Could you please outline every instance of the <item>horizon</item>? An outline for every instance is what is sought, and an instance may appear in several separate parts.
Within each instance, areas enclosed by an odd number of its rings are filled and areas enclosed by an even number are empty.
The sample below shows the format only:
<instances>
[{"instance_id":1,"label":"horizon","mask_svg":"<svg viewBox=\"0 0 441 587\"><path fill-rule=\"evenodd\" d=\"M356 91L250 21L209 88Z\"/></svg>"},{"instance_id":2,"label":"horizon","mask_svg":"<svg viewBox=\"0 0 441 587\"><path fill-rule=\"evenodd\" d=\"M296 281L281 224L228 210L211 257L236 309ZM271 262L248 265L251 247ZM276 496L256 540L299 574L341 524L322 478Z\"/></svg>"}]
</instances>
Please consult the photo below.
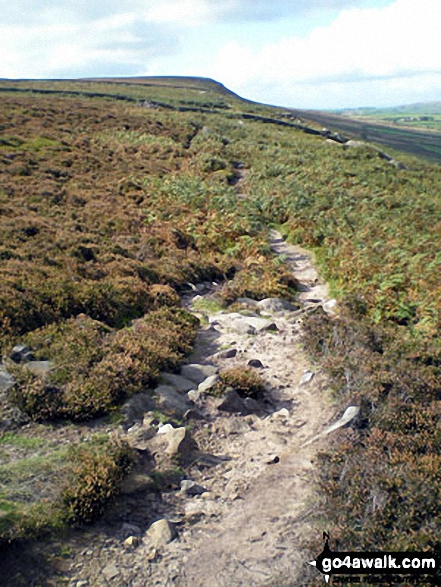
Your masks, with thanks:
<instances>
[{"instance_id":1,"label":"horizon","mask_svg":"<svg viewBox=\"0 0 441 587\"><path fill-rule=\"evenodd\" d=\"M37 7L28 0L19 0L6 11L6 0L0 0L6 15L1 25L0 74L1 79L55 80L105 77L203 77L215 80L247 100L289 108L326 110L393 107L438 101L441 95L441 57L439 35L441 23L441 3L437 0L335 0L294 0L288 8L285 1L277 0L269 6L262 0L251 3L244 0L129 0L123 7L111 0L106 5L90 6L83 0L73 6L65 0L43 0Z\"/></svg>"}]
</instances>

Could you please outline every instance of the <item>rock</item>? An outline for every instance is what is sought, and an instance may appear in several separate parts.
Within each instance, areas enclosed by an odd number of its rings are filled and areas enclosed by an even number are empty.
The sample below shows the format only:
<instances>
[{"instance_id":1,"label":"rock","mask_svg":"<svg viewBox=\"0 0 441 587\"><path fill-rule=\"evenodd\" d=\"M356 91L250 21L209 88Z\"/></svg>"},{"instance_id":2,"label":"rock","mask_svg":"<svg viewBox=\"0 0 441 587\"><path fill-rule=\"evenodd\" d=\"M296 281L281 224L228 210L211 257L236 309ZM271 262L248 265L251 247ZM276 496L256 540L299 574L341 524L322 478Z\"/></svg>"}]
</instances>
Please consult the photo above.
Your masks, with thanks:
<instances>
[{"instance_id":1,"label":"rock","mask_svg":"<svg viewBox=\"0 0 441 587\"><path fill-rule=\"evenodd\" d=\"M289 301L277 298L267 298L258 302L259 309L272 313L277 313L287 311L295 311L299 309L300 305L295 305L290 302Z\"/></svg>"},{"instance_id":2,"label":"rock","mask_svg":"<svg viewBox=\"0 0 441 587\"><path fill-rule=\"evenodd\" d=\"M231 461L231 457L225 456L219 456L208 454L203 454L199 453L195 459L199 466L211 468L219 465L227 461Z\"/></svg>"},{"instance_id":3,"label":"rock","mask_svg":"<svg viewBox=\"0 0 441 587\"><path fill-rule=\"evenodd\" d=\"M221 359L225 359L234 358L237 354L237 349L232 348L234 349L229 349L221 351L212 356L214 357L212 358L223 360Z\"/></svg>"},{"instance_id":4,"label":"rock","mask_svg":"<svg viewBox=\"0 0 441 587\"><path fill-rule=\"evenodd\" d=\"M54 364L50 361L32 361L34 360L26 362L26 368L32 372L35 376L43 377L47 375L50 371L54 369Z\"/></svg>"},{"instance_id":5,"label":"rock","mask_svg":"<svg viewBox=\"0 0 441 587\"><path fill-rule=\"evenodd\" d=\"M277 325L272 321L264 318L244 317L243 316L243 320L257 332L272 330L278 330Z\"/></svg>"},{"instance_id":6,"label":"rock","mask_svg":"<svg viewBox=\"0 0 441 587\"><path fill-rule=\"evenodd\" d=\"M353 148L358 148L362 147L367 146L365 142L353 140L349 140L344 143L345 148L346 147Z\"/></svg>"},{"instance_id":7,"label":"rock","mask_svg":"<svg viewBox=\"0 0 441 587\"><path fill-rule=\"evenodd\" d=\"M168 444L166 451L167 454L171 457L179 455L184 461L191 460L192 456L198 449L196 442L191 437L186 428L180 427L168 432L166 436Z\"/></svg>"},{"instance_id":8,"label":"rock","mask_svg":"<svg viewBox=\"0 0 441 587\"><path fill-rule=\"evenodd\" d=\"M194 388L194 382L181 375L179 375L168 373L161 373L163 379L170 385L176 388L179 392L186 393Z\"/></svg>"},{"instance_id":9,"label":"rock","mask_svg":"<svg viewBox=\"0 0 441 587\"><path fill-rule=\"evenodd\" d=\"M313 372L309 371L308 371L304 373L299 382L300 385L303 385L310 382L313 378L315 375Z\"/></svg>"},{"instance_id":10,"label":"rock","mask_svg":"<svg viewBox=\"0 0 441 587\"><path fill-rule=\"evenodd\" d=\"M23 345L16 345L12 350L10 358L16 363L26 362L33 359L32 352L29 346Z\"/></svg>"},{"instance_id":11,"label":"rock","mask_svg":"<svg viewBox=\"0 0 441 587\"><path fill-rule=\"evenodd\" d=\"M266 460L266 464L276 464L280 462L280 457L276 455L272 456L271 456Z\"/></svg>"},{"instance_id":12,"label":"rock","mask_svg":"<svg viewBox=\"0 0 441 587\"><path fill-rule=\"evenodd\" d=\"M164 546L169 543L176 538L177 534L174 524L165 519L161 519L151 525L146 534L149 539L155 548L160 548Z\"/></svg>"},{"instance_id":13,"label":"rock","mask_svg":"<svg viewBox=\"0 0 441 587\"><path fill-rule=\"evenodd\" d=\"M288 419L290 415L289 411L285 408L283 408L279 410L270 415L269 418L271 420L282 419L280 420Z\"/></svg>"},{"instance_id":14,"label":"rock","mask_svg":"<svg viewBox=\"0 0 441 587\"><path fill-rule=\"evenodd\" d=\"M258 307L259 302L256 300L251 299L247 297L243 297L238 299L237 302L243 305L245 305L249 307L254 308Z\"/></svg>"},{"instance_id":15,"label":"rock","mask_svg":"<svg viewBox=\"0 0 441 587\"><path fill-rule=\"evenodd\" d=\"M15 385L15 380L13 376L3 367L0 366L0 391L7 391Z\"/></svg>"},{"instance_id":16,"label":"rock","mask_svg":"<svg viewBox=\"0 0 441 587\"><path fill-rule=\"evenodd\" d=\"M203 420L204 416L199 412L198 411L193 409L189 409L183 416L184 421L199 420Z\"/></svg>"},{"instance_id":17,"label":"rock","mask_svg":"<svg viewBox=\"0 0 441 587\"><path fill-rule=\"evenodd\" d=\"M145 427L141 425L137 425L137 427L131 427L127 432L129 444L135 449L143 451L147 450L148 441L155 436L155 431L153 427Z\"/></svg>"},{"instance_id":18,"label":"rock","mask_svg":"<svg viewBox=\"0 0 441 587\"><path fill-rule=\"evenodd\" d=\"M145 413L155 409L155 404L150 393L140 393L135 395L131 398L122 406L121 411L125 416L127 428L128 427L132 426L135 422L143 420Z\"/></svg>"},{"instance_id":19,"label":"rock","mask_svg":"<svg viewBox=\"0 0 441 587\"><path fill-rule=\"evenodd\" d=\"M148 412L144 417L142 422L142 426L148 428L146 427L151 427L159 425L159 421L153 412Z\"/></svg>"},{"instance_id":20,"label":"rock","mask_svg":"<svg viewBox=\"0 0 441 587\"><path fill-rule=\"evenodd\" d=\"M254 399L250 397L246 397L243 401L247 413L258 413L263 411L263 407Z\"/></svg>"},{"instance_id":21,"label":"rock","mask_svg":"<svg viewBox=\"0 0 441 587\"><path fill-rule=\"evenodd\" d=\"M80 580L76 582L75 586L78 587L87 587L89 586L89 582L86 580Z\"/></svg>"},{"instance_id":22,"label":"rock","mask_svg":"<svg viewBox=\"0 0 441 587\"><path fill-rule=\"evenodd\" d=\"M130 536L124 540L124 546L128 549L133 549L140 545L140 541L139 537L135 536Z\"/></svg>"},{"instance_id":23,"label":"rock","mask_svg":"<svg viewBox=\"0 0 441 587\"><path fill-rule=\"evenodd\" d=\"M342 417L335 423L302 445L302 446L306 446L310 444L316 440L323 437L340 428L347 426L360 412L360 408L356 406L349 406L345 411Z\"/></svg>"},{"instance_id":24,"label":"rock","mask_svg":"<svg viewBox=\"0 0 441 587\"><path fill-rule=\"evenodd\" d=\"M191 521L195 522L204 515L216 515L216 505L208 500L193 500L185 503L185 517Z\"/></svg>"},{"instance_id":25,"label":"rock","mask_svg":"<svg viewBox=\"0 0 441 587\"><path fill-rule=\"evenodd\" d=\"M336 315L337 301L338 300L332 299L322 304L323 310L328 314L334 316Z\"/></svg>"},{"instance_id":26,"label":"rock","mask_svg":"<svg viewBox=\"0 0 441 587\"><path fill-rule=\"evenodd\" d=\"M181 444L182 444L187 434L187 430L183 427L178 428L171 428L171 430L167 430L165 433L168 443L167 452L169 456L173 456L177 455L180 451Z\"/></svg>"},{"instance_id":27,"label":"rock","mask_svg":"<svg viewBox=\"0 0 441 587\"><path fill-rule=\"evenodd\" d=\"M263 368L263 365L261 361L257 359L252 359L248 361L247 365L254 368Z\"/></svg>"},{"instance_id":28,"label":"rock","mask_svg":"<svg viewBox=\"0 0 441 587\"><path fill-rule=\"evenodd\" d=\"M180 394L173 386L161 385L155 389L154 393L163 409L167 410L181 418L185 412L190 409L191 405L187 397Z\"/></svg>"},{"instance_id":29,"label":"rock","mask_svg":"<svg viewBox=\"0 0 441 587\"><path fill-rule=\"evenodd\" d=\"M244 402L233 388L227 388L227 389L223 397L218 401L216 406L218 410L231 413L237 413L244 414L249 413Z\"/></svg>"},{"instance_id":30,"label":"rock","mask_svg":"<svg viewBox=\"0 0 441 587\"><path fill-rule=\"evenodd\" d=\"M216 316L209 319L211 324L220 326L223 330L230 330L242 335L252 334L256 334L256 328L250 321L254 319L258 321L263 319L257 318L250 318L238 313L229 313L227 314L217 314Z\"/></svg>"},{"instance_id":31,"label":"rock","mask_svg":"<svg viewBox=\"0 0 441 587\"><path fill-rule=\"evenodd\" d=\"M158 434L167 434L172 430L175 428L170 424L168 423L163 425L162 425L158 428L157 433Z\"/></svg>"},{"instance_id":32,"label":"rock","mask_svg":"<svg viewBox=\"0 0 441 587\"><path fill-rule=\"evenodd\" d=\"M217 374L211 376L207 378L201 383L199 384L198 388L198 392L201 394L205 393L215 385L219 379L219 377Z\"/></svg>"},{"instance_id":33,"label":"rock","mask_svg":"<svg viewBox=\"0 0 441 587\"><path fill-rule=\"evenodd\" d=\"M187 395L188 399L193 402L196 403L197 403L200 398L201 394L201 392L200 391L192 390L187 393Z\"/></svg>"},{"instance_id":34,"label":"rock","mask_svg":"<svg viewBox=\"0 0 441 587\"><path fill-rule=\"evenodd\" d=\"M120 573L118 569L115 564L110 564L105 567L102 572L106 579L110 581L111 580L119 575Z\"/></svg>"},{"instance_id":35,"label":"rock","mask_svg":"<svg viewBox=\"0 0 441 587\"><path fill-rule=\"evenodd\" d=\"M198 495L202 495L204 493L208 490L191 480L184 480L182 481L181 482L181 491L186 494L192 496Z\"/></svg>"},{"instance_id":36,"label":"rock","mask_svg":"<svg viewBox=\"0 0 441 587\"><path fill-rule=\"evenodd\" d=\"M211 365L193 364L185 365L181 368L181 373L184 377L189 379L198 385L204 381L205 379L218 373L217 367Z\"/></svg>"}]
</instances>

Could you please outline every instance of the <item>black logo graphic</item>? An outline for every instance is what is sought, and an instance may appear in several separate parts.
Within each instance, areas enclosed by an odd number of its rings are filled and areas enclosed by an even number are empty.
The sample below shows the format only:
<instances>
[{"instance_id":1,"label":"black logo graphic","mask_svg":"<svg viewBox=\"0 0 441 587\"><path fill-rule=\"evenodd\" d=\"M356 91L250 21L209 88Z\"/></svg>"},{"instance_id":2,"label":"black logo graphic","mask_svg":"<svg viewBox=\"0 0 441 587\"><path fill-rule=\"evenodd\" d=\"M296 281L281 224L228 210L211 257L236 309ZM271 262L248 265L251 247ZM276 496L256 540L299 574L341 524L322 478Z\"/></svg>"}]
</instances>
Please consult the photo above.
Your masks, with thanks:
<instances>
[{"instance_id":1,"label":"black logo graphic","mask_svg":"<svg viewBox=\"0 0 441 587\"><path fill-rule=\"evenodd\" d=\"M309 563L317 568L324 576L326 583L329 583L331 576L340 574L349 575L366 575L370 574L397 575L434 575L439 576L441 566L439 554L428 552L333 552L329 546L330 534L324 531L323 538L325 542L323 552L313 561Z\"/></svg>"}]
</instances>

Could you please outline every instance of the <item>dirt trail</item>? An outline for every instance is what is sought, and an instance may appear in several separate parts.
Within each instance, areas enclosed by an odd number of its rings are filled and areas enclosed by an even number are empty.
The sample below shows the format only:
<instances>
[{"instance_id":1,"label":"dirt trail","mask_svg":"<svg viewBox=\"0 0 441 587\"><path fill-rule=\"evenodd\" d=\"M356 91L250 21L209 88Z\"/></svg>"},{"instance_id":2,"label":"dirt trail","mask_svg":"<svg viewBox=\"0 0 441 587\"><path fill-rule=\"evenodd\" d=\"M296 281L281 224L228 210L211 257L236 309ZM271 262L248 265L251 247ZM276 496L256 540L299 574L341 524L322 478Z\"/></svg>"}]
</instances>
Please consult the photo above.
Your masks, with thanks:
<instances>
[{"instance_id":1,"label":"dirt trail","mask_svg":"<svg viewBox=\"0 0 441 587\"><path fill-rule=\"evenodd\" d=\"M262 331L252 336L240 334L222 326L222 319L212 321L217 332L216 346L234 346L239 351L235 358L217 361L221 368L238 364L245 366L250 359L259 359L264 367L260 372L268 386L273 414L265 417L247 416L243 418L218 414L210 419L210 434L203 447L216 455L227 455L231 459L203 474L195 469L192 476L210 491L208 498L193 497L191 507L196 513L195 522L182 529L178 540L168 545L157 562L150 565L134 583L133 587L149 585L174 585L180 587L229 587L297 584L308 572L305 544L314 536L314 521L318 497L315 493L313 459L320 444L315 443L302 448L304 442L319 433L332 418L333 412L326 391L326 378L313 367L300 345L302 315L301 311L275 313L272 317L278 328L277 332ZM289 245L275 232L271 233L271 245L274 251L283 256L301 285L300 299L304 308L329 302L327 286L320 279L307 253L298 247ZM203 331L196 352L198 360L215 361L212 356L213 348L204 354L206 338Z\"/></svg>"},{"instance_id":2,"label":"dirt trail","mask_svg":"<svg viewBox=\"0 0 441 587\"><path fill-rule=\"evenodd\" d=\"M283 257L300 284L299 308L280 300L248 301L248 310L241 313L224 311L208 316L210 322L200 329L193 355L187 361L214 365L221 370L233 366L246 367L250 359L266 384L266 397L250 408L247 416L218 410L219 399L203 394L193 407L200 418L190 422L191 433L202 453L219 457L207 463L197 458L186 471L186 476L208 490L202 495L192 496L176 489L176 483L158 495L149 489L123 495L98 523L88 529L74 533L63 543L38 546L53 571L48 570L46 585L67 585L71 587L241 587L289 587L309 584L308 578L318 572L308 565L307 543L317 538L323 529L318 524L318 497L315 487L314 458L324 439L304 445L336 420L335 410L330 402L326 378L317 366L313 365L301 345L302 326L305 314L320 305L332 311L327 286L319 277L308 254L299 247L287 244L274 230L270 235L272 250ZM164 517L176 525L177 539L155 549L145 533L154 521ZM206 285L184 298L184 306L193 307L196 296L203 301L212 300L213 289ZM127 548L124 541L130 533L142 538L135 548ZM134 434L145 433L151 438L149 425L137 424ZM24 572L22 583L6 582L8 586L36 584L26 580ZM235 356L228 358L219 350L236 350ZM69 552L69 556L59 558L59 549ZM246 320L256 325L250 334ZM151 464L147 461L144 473L150 474ZM257 325L262 323L272 326L260 329ZM28 571L37 564L32 558ZM119 434L126 435L122 427Z\"/></svg>"}]
</instances>

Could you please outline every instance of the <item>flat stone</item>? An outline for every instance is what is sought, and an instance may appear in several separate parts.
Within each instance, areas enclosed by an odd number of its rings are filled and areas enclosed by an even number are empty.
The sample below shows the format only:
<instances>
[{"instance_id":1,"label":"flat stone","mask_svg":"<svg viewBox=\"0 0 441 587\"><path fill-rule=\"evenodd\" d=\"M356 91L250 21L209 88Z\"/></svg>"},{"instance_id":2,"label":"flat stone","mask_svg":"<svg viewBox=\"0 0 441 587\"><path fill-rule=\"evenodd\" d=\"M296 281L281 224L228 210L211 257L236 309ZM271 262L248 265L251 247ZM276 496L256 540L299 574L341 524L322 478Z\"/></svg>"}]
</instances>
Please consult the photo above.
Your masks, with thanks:
<instances>
[{"instance_id":1,"label":"flat stone","mask_svg":"<svg viewBox=\"0 0 441 587\"><path fill-rule=\"evenodd\" d=\"M185 517L190 520L194 521L205 515L214 515L216 512L216 507L214 503L208 500L194 500L188 502L185 506Z\"/></svg>"},{"instance_id":2,"label":"flat stone","mask_svg":"<svg viewBox=\"0 0 441 587\"><path fill-rule=\"evenodd\" d=\"M273 321L264 318L244 317L244 321L250 326L255 329L255 332L258 332L272 330L278 330L277 325Z\"/></svg>"},{"instance_id":3,"label":"flat stone","mask_svg":"<svg viewBox=\"0 0 441 587\"><path fill-rule=\"evenodd\" d=\"M175 428L169 423L159 426L157 433L158 434L167 434L172 430Z\"/></svg>"},{"instance_id":4,"label":"flat stone","mask_svg":"<svg viewBox=\"0 0 441 587\"><path fill-rule=\"evenodd\" d=\"M259 302L250 298L247 297L237 298L237 302L243 305L245 305L254 308L258 307Z\"/></svg>"},{"instance_id":5,"label":"flat stone","mask_svg":"<svg viewBox=\"0 0 441 587\"><path fill-rule=\"evenodd\" d=\"M299 309L299 305L295 305L288 301L278 298L267 298L258 302L258 307L262 310L272 313L278 313L286 311L295 311Z\"/></svg>"},{"instance_id":6,"label":"flat stone","mask_svg":"<svg viewBox=\"0 0 441 587\"><path fill-rule=\"evenodd\" d=\"M104 576L105 576L107 580L110 580L116 577L120 574L120 572L116 566L115 564L110 564L105 567L102 572Z\"/></svg>"},{"instance_id":7,"label":"flat stone","mask_svg":"<svg viewBox=\"0 0 441 587\"><path fill-rule=\"evenodd\" d=\"M194 382L191 380L183 376L169 373L161 373L162 376L166 383L176 388L179 392L186 393L194 388Z\"/></svg>"},{"instance_id":8,"label":"flat stone","mask_svg":"<svg viewBox=\"0 0 441 587\"><path fill-rule=\"evenodd\" d=\"M307 371L301 378L299 382L300 385L303 385L308 383L313 379L315 374L313 372L309 371Z\"/></svg>"},{"instance_id":9,"label":"flat stone","mask_svg":"<svg viewBox=\"0 0 441 587\"><path fill-rule=\"evenodd\" d=\"M198 385L208 377L212 376L218 373L218 368L214 366L210 365L205 365L199 364L193 363L195 364L184 365L181 370L181 374L186 378L192 381Z\"/></svg>"},{"instance_id":10,"label":"flat stone","mask_svg":"<svg viewBox=\"0 0 441 587\"><path fill-rule=\"evenodd\" d=\"M160 548L164 546L169 543L176 538L177 534L174 524L165 519L161 519L151 525L146 534L155 548Z\"/></svg>"},{"instance_id":11,"label":"flat stone","mask_svg":"<svg viewBox=\"0 0 441 587\"><path fill-rule=\"evenodd\" d=\"M202 394L206 392L210 389L216 384L219 379L219 375L212 375L204 380L203 382L199 384L198 388L198 392Z\"/></svg>"},{"instance_id":12,"label":"flat stone","mask_svg":"<svg viewBox=\"0 0 441 587\"><path fill-rule=\"evenodd\" d=\"M211 319L211 324L220 326L224 330L230 330L243 335L252 334L256 334L256 327L249 321L254 320L263 320L259 318L253 318L244 316L238 313L229 313L227 314L218 314Z\"/></svg>"},{"instance_id":13,"label":"flat stone","mask_svg":"<svg viewBox=\"0 0 441 587\"><path fill-rule=\"evenodd\" d=\"M125 403L122 407L122 411L126 418L128 428L129 427L138 421L143 421L144 415L155 408L155 404L149 392L136 394Z\"/></svg>"},{"instance_id":14,"label":"flat stone","mask_svg":"<svg viewBox=\"0 0 441 587\"><path fill-rule=\"evenodd\" d=\"M158 399L162 407L181 417L191 406L186 396L180 394L174 387L166 385L161 385L155 389L154 393Z\"/></svg>"},{"instance_id":15,"label":"flat stone","mask_svg":"<svg viewBox=\"0 0 441 587\"><path fill-rule=\"evenodd\" d=\"M212 358L223 360L221 359L225 359L234 358L237 354L237 349L233 348L221 351L212 356L214 357Z\"/></svg>"},{"instance_id":16,"label":"flat stone","mask_svg":"<svg viewBox=\"0 0 441 587\"><path fill-rule=\"evenodd\" d=\"M184 480L182 481L181 482L181 491L186 494L192 496L201 495L206 492L208 490L195 482L191 480Z\"/></svg>"}]
</instances>

